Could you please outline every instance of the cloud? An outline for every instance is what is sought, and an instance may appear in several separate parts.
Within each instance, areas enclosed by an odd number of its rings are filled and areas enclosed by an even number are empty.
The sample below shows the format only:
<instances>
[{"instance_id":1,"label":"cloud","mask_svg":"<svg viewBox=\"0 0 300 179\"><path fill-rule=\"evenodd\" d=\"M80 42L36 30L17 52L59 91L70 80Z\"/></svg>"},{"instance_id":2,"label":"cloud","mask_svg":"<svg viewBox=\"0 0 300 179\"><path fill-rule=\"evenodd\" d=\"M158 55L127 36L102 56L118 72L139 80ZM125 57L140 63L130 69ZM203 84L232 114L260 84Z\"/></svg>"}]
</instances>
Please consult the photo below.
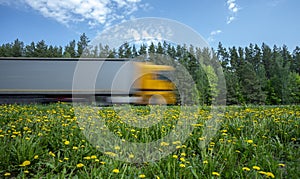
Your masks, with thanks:
<instances>
[{"instance_id":1,"label":"cloud","mask_svg":"<svg viewBox=\"0 0 300 179\"><path fill-rule=\"evenodd\" d=\"M214 39L216 35L220 34L221 33L223 32L220 30L213 30L215 31L211 31L210 34L210 35L207 40L208 40L209 43L211 43L215 41L215 39Z\"/></svg>"},{"instance_id":2,"label":"cloud","mask_svg":"<svg viewBox=\"0 0 300 179\"><path fill-rule=\"evenodd\" d=\"M229 24L234 20L236 19L236 16L238 12L240 9L237 4L235 0L227 0L227 2L226 2L229 12L229 16L227 18L227 24Z\"/></svg>"},{"instance_id":3,"label":"cloud","mask_svg":"<svg viewBox=\"0 0 300 179\"><path fill-rule=\"evenodd\" d=\"M41 13L43 16L54 19L59 22L63 24L68 25L72 23L85 22L91 27L99 25L107 26L116 20L121 20L125 19L140 8L141 0L17 0L13 3L11 3L11 0L0 0L0 4L7 5L11 5L16 3L17 2L20 4L25 4L35 10Z\"/></svg>"}]
</instances>

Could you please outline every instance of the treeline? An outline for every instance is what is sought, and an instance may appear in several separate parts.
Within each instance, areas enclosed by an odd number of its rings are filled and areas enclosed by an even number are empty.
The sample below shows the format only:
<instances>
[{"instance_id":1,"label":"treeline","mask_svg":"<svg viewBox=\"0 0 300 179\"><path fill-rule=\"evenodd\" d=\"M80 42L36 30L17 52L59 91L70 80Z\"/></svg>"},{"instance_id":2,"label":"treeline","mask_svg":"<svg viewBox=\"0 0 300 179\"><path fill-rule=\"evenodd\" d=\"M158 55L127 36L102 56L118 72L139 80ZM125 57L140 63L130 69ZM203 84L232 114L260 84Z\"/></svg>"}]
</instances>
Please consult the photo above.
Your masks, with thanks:
<instances>
[{"instance_id":1,"label":"treeline","mask_svg":"<svg viewBox=\"0 0 300 179\"><path fill-rule=\"evenodd\" d=\"M183 45L173 45L165 42L151 43L150 45L142 44L138 46L126 43L117 49L110 49L109 46L100 44L95 46L89 45L90 41L86 35L81 34L79 41L72 40L65 47L48 45L43 40L36 43L26 45L21 41L17 39L12 43L3 44L0 48L0 57L48 57L71 58L85 57L106 58L133 58L143 56L149 61L155 61L156 56L152 54L159 54L166 55L175 62L184 66L193 79L197 87L198 101L202 104L210 104L215 100L222 100L222 94L229 105L252 104L266 104L270 105L289 104L300 104L300 48L297 46L291 53L285 45L279 47L275 45L271 47L263 43L262 45L252 44L246 47L234 47L224 48L220 42L216 50ZM225 83L222 83L220 76L220 67L224 75Z\"/></svg>"}]
</instances>

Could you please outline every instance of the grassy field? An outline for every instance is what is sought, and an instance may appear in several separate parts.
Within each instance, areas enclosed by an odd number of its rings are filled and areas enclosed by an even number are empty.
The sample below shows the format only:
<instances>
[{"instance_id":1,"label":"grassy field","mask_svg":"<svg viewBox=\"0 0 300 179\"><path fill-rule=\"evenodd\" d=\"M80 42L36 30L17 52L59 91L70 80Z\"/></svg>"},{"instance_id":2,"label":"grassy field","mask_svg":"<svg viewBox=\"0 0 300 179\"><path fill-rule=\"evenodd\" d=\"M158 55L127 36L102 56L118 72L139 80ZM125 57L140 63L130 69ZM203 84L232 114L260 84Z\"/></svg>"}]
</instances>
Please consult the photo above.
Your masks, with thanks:
<instances>
[{"instance_id":1,"label":"grassy field","mask_svg":"<svg viewBox=\"0 0 300 179\"><path fill-rule=\"evenodd\" d=\"M92 115L88 112L95 110L90 106L82 106L77 110L71 105L58 103L47 105L0 105L0 178L68 178L72 177L77 178L300 178L300 106L274 106L226 107L225 111L215 116L209 107L200 107L192 112L176 106L160 107L149 107L129 106L126 111L111 107L99 109ZM156 161L134 162L138 154L125 153L121 145L105 146L97 145L87 137L86 133L93 129L95 136L97 133L96 129L102 130L101 126L93 127L87 127L99 120L114 134L123 142L137 143L147 143L163 138L176 129L182 119L191 121L192 131L188 132L185 140L163 141L157 149L158 153L170 147L175 149L169 154ZM147 127L140 127L146 124L149 118L154 119ZM206 135L208 129L217 132L210 136ZM120 156L127 156L128 162L124 161ZM212 119L216 123L209 123ZM105 147L112 150L104 150Z\"/></svg>"}]
</instances>

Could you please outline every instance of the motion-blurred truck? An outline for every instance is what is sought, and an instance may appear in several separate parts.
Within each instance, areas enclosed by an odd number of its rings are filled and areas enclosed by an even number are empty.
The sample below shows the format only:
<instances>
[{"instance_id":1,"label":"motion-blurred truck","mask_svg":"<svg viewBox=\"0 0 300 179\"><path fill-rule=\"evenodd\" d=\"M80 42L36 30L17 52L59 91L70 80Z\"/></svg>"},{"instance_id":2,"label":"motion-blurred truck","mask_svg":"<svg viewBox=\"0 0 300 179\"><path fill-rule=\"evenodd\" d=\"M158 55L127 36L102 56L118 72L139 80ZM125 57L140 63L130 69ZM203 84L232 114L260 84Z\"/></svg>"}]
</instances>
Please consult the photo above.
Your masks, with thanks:
<instances>
[{"instance_id":1,"label":"motion-blurred truck","mask_svg":"<svg viewBox=\"0 0 300 179\"><path fill-rule=\"evenodd\" d=\"M119 103L142 104L174 104L176 101L174 90L174 85L168 76L173 71L172 67L164 65L157 65L150 63L133 61L128 59L110 59L88 58L18 58L13 57L9 58L0 58L0 103L39 103L59 101L66 101L93 102L101 104L115 104Z\"/></svg>"}]
</instances>

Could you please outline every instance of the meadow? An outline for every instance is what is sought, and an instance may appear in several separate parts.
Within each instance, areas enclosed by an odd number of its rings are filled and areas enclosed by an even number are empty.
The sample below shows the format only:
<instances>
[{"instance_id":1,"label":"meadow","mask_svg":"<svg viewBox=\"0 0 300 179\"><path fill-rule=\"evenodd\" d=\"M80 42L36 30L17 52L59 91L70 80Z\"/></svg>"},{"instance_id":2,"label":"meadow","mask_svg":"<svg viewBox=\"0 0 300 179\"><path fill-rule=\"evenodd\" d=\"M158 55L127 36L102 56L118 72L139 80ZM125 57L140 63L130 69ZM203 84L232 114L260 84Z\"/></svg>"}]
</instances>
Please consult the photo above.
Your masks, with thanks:
<instances>
[{"instance_id":1,"label":"meadow","mask_svg":"<svg viewBox=\"0 0 300 179\"><path fill-rule=\"evenodd\" d=\"M127 106L125 111L118 107L107 107L95 110L92 106L83 106L75 107L69 104L58 103L44 105L40 104L24 105L0 105L0 178L153 178L288 178L300 178L300 106L230 106L225 108L223 112L214 115L212 107L198 107L194 110L190 111L177 106L160 107L138 106ZM125 149L112 141L110 146L104 145L102 138L98 136L97 141L88 137L88 134L96 135L104 130L109 131L120 139L121 143L128 142L134 148L134 143L148 143L162 139L174 131L182 122L192 120L182 134L185 137L172 140L161 141L154 152L155 157L147 160L137 153L130 153L130 147ZM163 156L165 149L170 152ZM207 135L209 131L215 131L211 135ZM96 125L99 119L101 125ZM155 158L161 153L161 157Z\"/></svg>"}]
</instances>

